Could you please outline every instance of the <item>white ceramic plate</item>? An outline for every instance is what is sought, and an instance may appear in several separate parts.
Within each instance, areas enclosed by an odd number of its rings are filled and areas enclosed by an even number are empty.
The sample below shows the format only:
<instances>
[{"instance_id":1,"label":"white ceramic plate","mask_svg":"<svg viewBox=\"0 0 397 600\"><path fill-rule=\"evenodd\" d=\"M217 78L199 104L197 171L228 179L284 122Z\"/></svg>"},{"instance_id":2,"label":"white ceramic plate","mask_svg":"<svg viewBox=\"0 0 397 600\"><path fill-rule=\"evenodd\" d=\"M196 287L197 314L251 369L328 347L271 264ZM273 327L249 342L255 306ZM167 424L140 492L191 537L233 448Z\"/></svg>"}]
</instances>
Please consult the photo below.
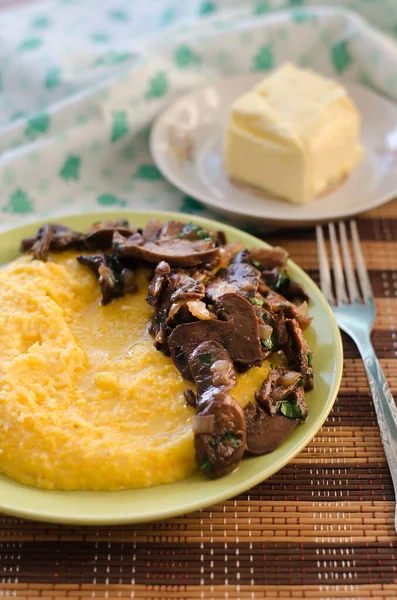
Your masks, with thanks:
<instances>
[{"instance_id":1,"label":"white ceramic plate","mask_svg":"<svg viewBox=\"0 0 397 600\"><path fill-rule=\"evenodd\" d=\"M259 197L248 191L240 190L230 182L222 162L222 143L228 115L228 108L235 98L252 87L262 79L264 74L253 74L234 78L225 79L185 95L170 106L160 115L153 126L150 143L153 159L164 175L177 187L216 210L247 222L301 226L351 216L384 203L397 194L397 105L368 89L356 84L343 83L362 115L362 142L365 148L365 157L344 184L333 192L314 201L307 206L296 206L268 195Z\"/></svg>"}]
</instances>

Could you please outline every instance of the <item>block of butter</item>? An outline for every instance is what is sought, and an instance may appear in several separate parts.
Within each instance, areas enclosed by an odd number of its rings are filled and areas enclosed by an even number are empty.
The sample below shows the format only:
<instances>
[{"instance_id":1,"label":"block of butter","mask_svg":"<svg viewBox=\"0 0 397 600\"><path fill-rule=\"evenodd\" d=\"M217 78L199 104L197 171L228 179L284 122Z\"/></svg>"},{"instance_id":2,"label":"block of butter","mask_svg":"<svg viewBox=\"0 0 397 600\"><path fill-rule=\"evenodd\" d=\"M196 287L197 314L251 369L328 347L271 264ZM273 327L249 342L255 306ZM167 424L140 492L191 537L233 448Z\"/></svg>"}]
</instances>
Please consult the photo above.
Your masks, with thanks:
<instances>
[{"instance_id":1,"label":"block of butter","mask_svg":"<svg viewBox=\"0 0 397 600\"><path fill-rule=\"evenodd\" d=\"M341 85L309 70L300 69L288 63L275 71L255 88L237 99L232 105L226 135L224 154L225 168L232 179L245 183L297 204L305 204L326 191L334 187L346 177L362 158L363 150L359 140L360 114Z\"/></svg>"}]
</instances>

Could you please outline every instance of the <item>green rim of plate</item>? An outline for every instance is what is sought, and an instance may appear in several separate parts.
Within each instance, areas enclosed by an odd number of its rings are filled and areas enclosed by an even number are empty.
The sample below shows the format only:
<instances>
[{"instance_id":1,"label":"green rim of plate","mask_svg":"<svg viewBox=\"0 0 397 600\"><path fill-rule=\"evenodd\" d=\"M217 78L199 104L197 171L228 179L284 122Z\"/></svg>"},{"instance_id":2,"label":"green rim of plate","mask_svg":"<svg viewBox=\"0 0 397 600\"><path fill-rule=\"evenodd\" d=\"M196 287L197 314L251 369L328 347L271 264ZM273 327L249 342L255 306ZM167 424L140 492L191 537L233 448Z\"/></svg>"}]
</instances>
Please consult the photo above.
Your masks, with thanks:
<instances>
[{"instance_id":1,"label":"green rim of plate","mask_svg":"<svg viewBox=\"0 0 397 600\"><path fill-rule=\"evenodd\" d=\"M306 273L292 261L288 261L292 276L305 286L311 298L309 312L315 318L306 336L313 351L313 362L316 378L316 388L307 395L309 418L305 423L300 424L278 449L268 455L243 459L238 469L224 478L213 481L209 480L200 472L183 481L151 488L127 490L116 492L80 491L73 492L41 490L23 485L0 474L0 511L15 516L42 521L91 525L108 525L161 520L195 511L224 501L244 492L271 476L297 455L312 439L325 421L335 401L341 380L343 364L343 353L340 333L332 312L320 290ZM118 210L59 217L53 219L77 230L84 230L94 221L124 217L141 227L149 218L157 218L161 220L176 219L187 222L193 221L202 226L213 229L221 229L227 233L229 241L242 241L245 245L255 247L270 247L264 242L235 228L209 219L169 212L123 211ZM21 238L33 235L39 225L52 220L44 219L0 232L0 264L6 263L18 257Z\"/></svg>"}]
</instances>

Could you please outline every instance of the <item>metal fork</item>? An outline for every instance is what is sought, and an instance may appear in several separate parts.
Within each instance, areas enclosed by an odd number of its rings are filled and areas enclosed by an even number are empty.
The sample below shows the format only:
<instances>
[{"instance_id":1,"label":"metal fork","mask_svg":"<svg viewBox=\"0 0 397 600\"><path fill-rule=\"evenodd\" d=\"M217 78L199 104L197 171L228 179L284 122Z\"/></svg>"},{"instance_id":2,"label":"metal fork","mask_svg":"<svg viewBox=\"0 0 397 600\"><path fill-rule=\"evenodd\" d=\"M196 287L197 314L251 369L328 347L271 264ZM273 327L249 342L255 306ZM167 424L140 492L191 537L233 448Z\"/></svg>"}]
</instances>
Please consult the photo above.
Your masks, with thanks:
<instances>
[{"instance_id":1,"label":"metal fork","mask_svg":"<svg viewBox=\"0 0 397 600\"><path fill-rule=\"evenodd\" d=\"M332 223L328 224L332 259L336 302L334 297L331 276L324 239L323 229L319 224L316 228L317 242L320 272L320 283L322 291L332 309L340 328L354 340L363 360L375 408L380 434L391 475L397 502L397 408L372 344L371 335L376 312L373 294L359 239L356 222L350 220L350 228L358 279L361 290L360 294L349 249L346 227L344 222L339 223L339 235L343 259L342 264L338 243L335 225ZM397 533L397 505L396 503L394 525ZM347 290L345 284L346 278Z\"/></svg>"}]
</instances>

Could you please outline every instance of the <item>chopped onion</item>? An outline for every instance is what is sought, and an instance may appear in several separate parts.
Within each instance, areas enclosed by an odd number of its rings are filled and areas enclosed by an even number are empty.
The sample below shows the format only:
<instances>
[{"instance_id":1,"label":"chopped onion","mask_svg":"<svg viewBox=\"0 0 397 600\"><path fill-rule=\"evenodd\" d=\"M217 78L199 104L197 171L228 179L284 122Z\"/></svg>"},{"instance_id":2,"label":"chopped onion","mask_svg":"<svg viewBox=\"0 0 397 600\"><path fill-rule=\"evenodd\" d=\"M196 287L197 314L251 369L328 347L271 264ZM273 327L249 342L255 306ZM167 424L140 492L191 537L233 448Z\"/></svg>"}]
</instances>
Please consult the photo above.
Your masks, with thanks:
<instances>
[{"instance_id":1,"label":"chopped onion","mask_svg":"<svg viewBox=\"0 0 397 600\"><path fill-rule=\"evenodd\" d=\"M217 284L217 288L213 293L213 299L217 300L219 298L223 295L229 293L236 293L238 290L237 286L233 284L231 284L227 282L220 282Z\"/></svg>"},{"instance_id":2,"label":"chopped onion","mask_svg":"<svg viewBox=\"0 0 397 600\"><path fill-rule=\"evenodd\" d=\"M235 242L219 248L219 259L218 268L224 268L228 266L232 258L239 252L244 249L244 244L241 242Z\"/></svg>"},{"instance_id":3,"label":"chopped onion","mask_svg":"<svg viewBox=\"0 0 397 600\"><path fill-rule=\"evenodd\" d=\"M300 305L296 307L296 312L301 315L305 317L308 313L308 306L307 301L305 301L300 304Z\"/></svg>"},{"instance_id":4,"label":"chopped onion","mask_svg":"<svg viewBox=\"0 0 397 600\"><path fill-rule=\"evenodd\" d=\"M201 320L209 320L217 317L208 309L203 301L198 300L195 301L188 301L187 306L191 314L197 318Z\"/></svg>"},{"instance_id":5,"label":"chopped onion","mask_svg":"<svg viewBox=\"0 0 397 600\"><path fill-rule=\"evenodd\" d=\"M229 367L229 362L225 360L220 359L216 361L211 365L211 372L213 373L217 373L226 371Z\"/></svg>"},{"instance_id":6,"label":"chopped onion","mask_svg":"<svg viewBox=\"0 0 397 600\"><path fill-rule=\"evenodd\" d=\"M268 339L271 335L273 331L272 327L264 323L265 322L258 321L259 337L264 340Z\"/></svg>"},{"instance_id":7,"label":"chopped onion","mask_svg":"<svg viewBox=\"0 0 397 600\"><path fill-rule=\"evenodd\" d=\"M241 289L248 291L255 289L258 287L251 282L246 280L246 281L241 282Z\"/></svg>"},{"instance_id":8,"label":"chopped onion","mask_svg":"<svg viewBox=\"0 0 397 600\"><path fill-rule=\"evenodd\" d=\"M157 344L163 344L165 339L165 336L163 328L161 328L154 339L154 343Z\"/></svg>"},{"instance_id":9,"label":"chopped onion","mask_svg":"<svg viewBox=\"0 0 397 600\"><path fill-rule=\"evenodd\" d=\"M171 306L168 315L168 320L172 320L173 318L182 306L183 306L184 302L182 301L180 302L174 302Z\"/></svg>"},{"instance_id":10,"label":"chopped onion","mask_svg":"<svg viewBox=\"0 0 397 600\"><path fill-rule=\"evenodd\" d=\"M195 434L212 434L214 430L214 415L203 415L205 416L195 415L192 420L192 429Z\"/></svg>"},{"instance_id":11,"label":"chopped onion","mask_svg":"<svg viewBox=\"0 0 397 600\"><path fill-rule=\"evenodd\" d=\"M280 385L284 387L285 388L289 387L293 385L297 382L301 375L300 373L293 371L289 371L289 372L282 376L279 381Z\"/></svg>"}]
</instances>

